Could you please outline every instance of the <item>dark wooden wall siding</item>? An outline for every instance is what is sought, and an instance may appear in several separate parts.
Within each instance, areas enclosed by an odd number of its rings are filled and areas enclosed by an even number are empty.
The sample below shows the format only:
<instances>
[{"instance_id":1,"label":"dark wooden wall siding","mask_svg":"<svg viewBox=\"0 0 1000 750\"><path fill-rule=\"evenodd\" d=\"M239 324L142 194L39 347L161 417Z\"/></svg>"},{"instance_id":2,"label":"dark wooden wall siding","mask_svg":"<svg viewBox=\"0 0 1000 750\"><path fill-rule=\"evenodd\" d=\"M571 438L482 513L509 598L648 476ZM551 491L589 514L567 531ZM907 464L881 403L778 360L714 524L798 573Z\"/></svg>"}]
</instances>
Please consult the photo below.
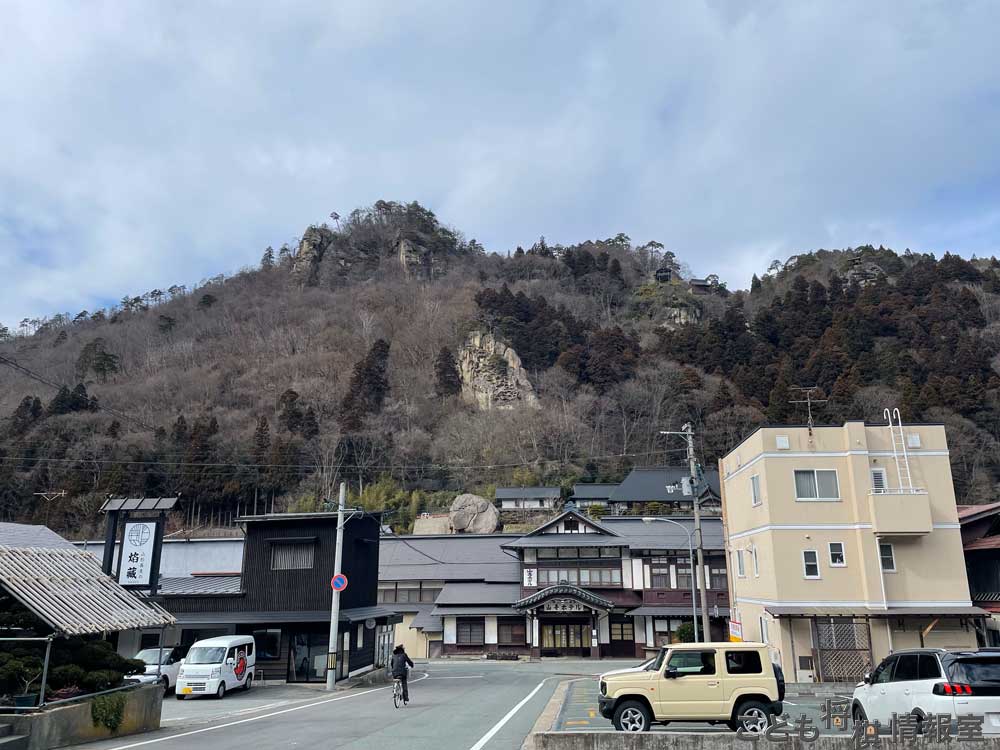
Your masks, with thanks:
<instances>
[{"instance_id":1,"label":"dark wooden wall siding","mask_svg":"<svg viewBox=\"0 0 1000 750\"><path fill-rule=\"evenodd\" d=\"M336 520L332 519L305 519L301 522L283 521L248 523L243 579L243 587L246 594L245 607L251 611L281 611L324 610L330 608L332 596L330 581L335 574ZM341 609L374 606L377 592L379 522L368 516L351 520L345 527L344 540L343 573L349 578L349 586L341 597ZM308 570L271 571L271 540L316 537L316 545L313 568Z\"/></svg>"},{"instance_id":2,"label":"dark wooden wall siding","mask_svg":"<svg viewBox=\"0 0 1000 750\"><path fill-rule=\"evenodd\" d=\"M351 627L350 651L348 667L351 672L374 663L376 642L376 629L366 629L363 623L353 623ZM359 647L357 638L359 624L364 632L362 645Z\"/></svg>"}]
</instances>

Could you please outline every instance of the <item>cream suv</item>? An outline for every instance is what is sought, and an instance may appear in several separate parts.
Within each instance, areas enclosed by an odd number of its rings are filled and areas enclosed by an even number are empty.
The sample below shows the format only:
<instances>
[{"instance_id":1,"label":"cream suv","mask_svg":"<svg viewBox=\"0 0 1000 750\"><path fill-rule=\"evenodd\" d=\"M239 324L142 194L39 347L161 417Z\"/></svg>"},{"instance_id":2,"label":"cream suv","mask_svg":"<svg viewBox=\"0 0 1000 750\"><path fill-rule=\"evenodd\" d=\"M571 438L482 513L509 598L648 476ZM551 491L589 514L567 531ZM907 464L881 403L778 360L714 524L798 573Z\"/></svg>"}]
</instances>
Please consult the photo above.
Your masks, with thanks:
<instances>
[{"instance_id":1,"label":"cream suv","mask_svg":"<svg viewBox=\"0 0 1000 750\"><path fill-rule=\"evenodd\" d=\"M773 716L781 714L785 687L781 668L770 662L767 645L759 643L723 643L674 644L663 649L655 659L633 669L606 673L600 677L599 709L602 716L611 720L618 731L648 731L653 723L684 721L725 723L735 731L742 725L747 731L758 733L765 729Z\"/></svg>"}]
</instances>

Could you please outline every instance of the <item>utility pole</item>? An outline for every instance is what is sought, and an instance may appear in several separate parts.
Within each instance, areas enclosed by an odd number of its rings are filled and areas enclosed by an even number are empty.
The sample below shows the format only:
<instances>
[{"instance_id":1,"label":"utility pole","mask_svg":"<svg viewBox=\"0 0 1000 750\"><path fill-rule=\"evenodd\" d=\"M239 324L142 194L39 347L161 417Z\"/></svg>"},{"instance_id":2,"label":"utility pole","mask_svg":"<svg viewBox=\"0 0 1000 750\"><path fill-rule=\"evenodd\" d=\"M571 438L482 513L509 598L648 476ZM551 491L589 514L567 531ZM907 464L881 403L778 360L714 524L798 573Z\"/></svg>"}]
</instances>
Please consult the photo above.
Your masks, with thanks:
<instances>
[{"instance_id":1,"label":"utility pole","mask_svg":"<svg viewBox=\"0 0 1000 750\"><path fill-rule=\"evenodd\" d=\"M65 496L66 493L63 489L58 491L38 492L32 494L42 497L46 502L46 525L48 525L52 501Z\"/></svg>"},{"instance_id":2,"label":"utility pole","mask_svg":"<svg viewBox=\"0 0 1000 750\"><path fill-rule=\"evenodd\" d=\"M326 677L326 690L331 691L335 690L339 628L340 591L334 588L332 592L331 620L329 634L328 659ZM339 575L341 571L342 561L343 535L345 523L346 483L342 482L340 485L338 507L334 571L335 575Z\"/></svg>"},{"instance_id":3,"label":"utility pole","mask_svg":"<svg viewBox=\"0 0 1000 750\"><path fill-rule=\"evenodd\" d=\"M682 432L661 431L662 434L683 436L686 443L690 486L692 494L692 499L694 523L694 533L696 540L696 554L697 570L692 570L693 582L699 582L698 586L701 611L702 629L702 637L707 641L711 640L709 616L707 605L707 591L708 583L705 574L702 527L701 523L700 494L701 486L695 453L692 426L689 422L682 426Z\"/></svg>"}]
</instances>

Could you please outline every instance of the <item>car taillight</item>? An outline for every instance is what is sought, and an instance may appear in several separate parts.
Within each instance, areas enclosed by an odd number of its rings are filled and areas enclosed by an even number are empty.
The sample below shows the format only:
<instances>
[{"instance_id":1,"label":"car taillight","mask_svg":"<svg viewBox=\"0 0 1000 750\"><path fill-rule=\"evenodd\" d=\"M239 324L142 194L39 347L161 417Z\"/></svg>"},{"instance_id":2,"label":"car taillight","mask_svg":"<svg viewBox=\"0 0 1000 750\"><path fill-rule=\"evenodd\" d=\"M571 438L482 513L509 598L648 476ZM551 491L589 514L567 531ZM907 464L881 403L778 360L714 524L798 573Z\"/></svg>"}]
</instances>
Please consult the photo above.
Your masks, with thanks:
<instances>
[{"instance_id":1,"label":"car taillight","mask_svg":"<svg viewBox=\"0 0 1000 750\"><path fill-rule=\"evenodd\" d=\"M965 684L953 683L938 683L933 686L932 692L937 695L952 696L972 695L973 693L971 686Z\"/></svg>"}]
</instances>

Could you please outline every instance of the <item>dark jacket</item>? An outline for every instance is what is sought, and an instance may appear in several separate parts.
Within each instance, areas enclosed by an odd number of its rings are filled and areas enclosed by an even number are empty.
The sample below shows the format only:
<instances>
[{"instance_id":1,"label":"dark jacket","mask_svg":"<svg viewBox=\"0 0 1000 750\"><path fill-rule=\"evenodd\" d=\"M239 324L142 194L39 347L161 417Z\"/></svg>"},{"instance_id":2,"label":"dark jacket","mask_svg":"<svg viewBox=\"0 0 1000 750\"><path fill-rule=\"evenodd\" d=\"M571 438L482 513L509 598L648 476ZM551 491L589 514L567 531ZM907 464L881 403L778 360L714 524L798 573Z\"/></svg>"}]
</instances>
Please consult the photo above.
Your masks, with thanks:
<instances>
[{"instance_id":1,"label":"dark jacket","mask_svg":"<svg viewBox=\"0 0 1000 750\"><path fill-rule=\"evenodd\" d=\"M399 650L393 652L391 660L391 672L393 677L401 678L407 676L407 666L412 668L414 665L412 661L406 653Z\"/></svg>"}]
</instances>

